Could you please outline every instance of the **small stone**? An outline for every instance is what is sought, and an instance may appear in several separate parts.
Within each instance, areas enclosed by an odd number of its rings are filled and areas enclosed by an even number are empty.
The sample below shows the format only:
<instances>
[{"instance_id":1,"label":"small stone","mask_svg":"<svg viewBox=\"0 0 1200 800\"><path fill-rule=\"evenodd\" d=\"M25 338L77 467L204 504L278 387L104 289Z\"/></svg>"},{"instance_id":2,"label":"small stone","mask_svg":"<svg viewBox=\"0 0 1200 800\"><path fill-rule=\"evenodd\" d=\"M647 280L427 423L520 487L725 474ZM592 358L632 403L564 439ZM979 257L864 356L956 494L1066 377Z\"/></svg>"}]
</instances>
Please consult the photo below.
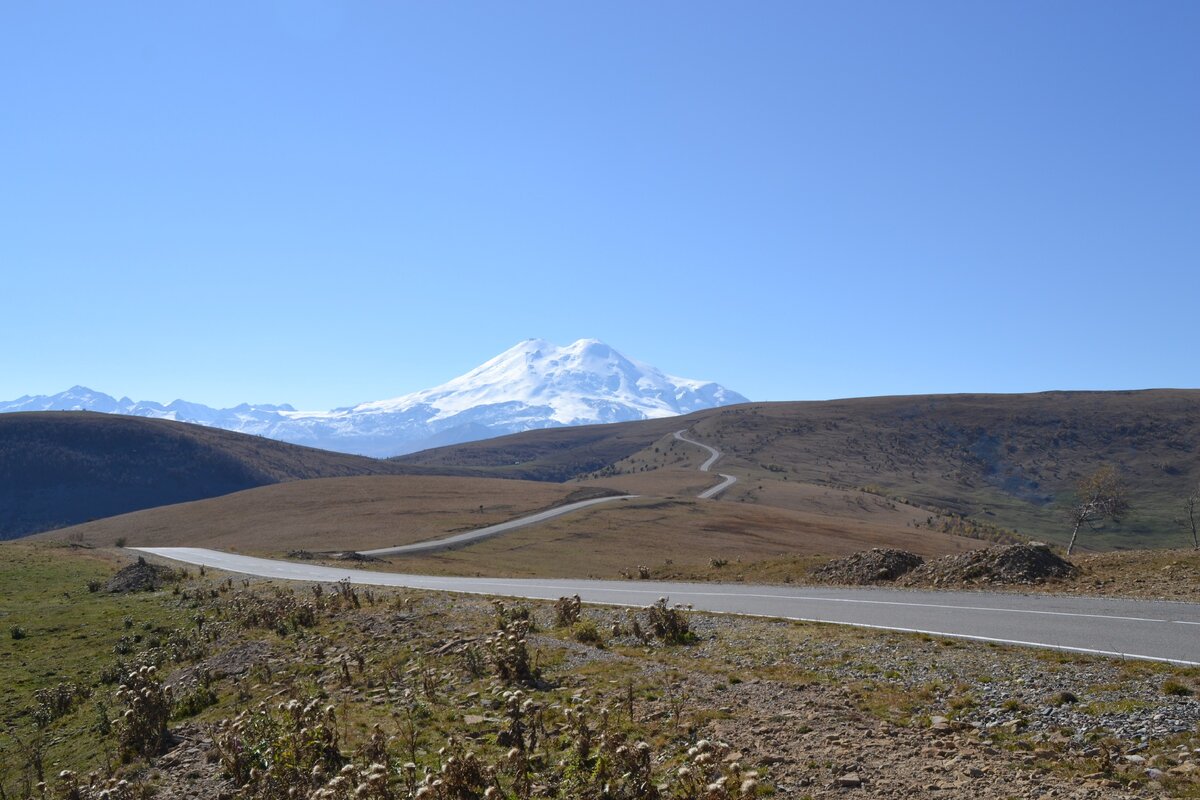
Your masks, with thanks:
<instances>
[{"instance_id":1,"label":"small stone","mask_svg":"<svg viewBox=\"0 0 1200 800\"><path fill-rule=\"evenodd\" d=\"M857 773L849 773L840 777L836 780L836 784L841 788L857 788L861 786L863 781Z\"/></svg>"}]
</instances>

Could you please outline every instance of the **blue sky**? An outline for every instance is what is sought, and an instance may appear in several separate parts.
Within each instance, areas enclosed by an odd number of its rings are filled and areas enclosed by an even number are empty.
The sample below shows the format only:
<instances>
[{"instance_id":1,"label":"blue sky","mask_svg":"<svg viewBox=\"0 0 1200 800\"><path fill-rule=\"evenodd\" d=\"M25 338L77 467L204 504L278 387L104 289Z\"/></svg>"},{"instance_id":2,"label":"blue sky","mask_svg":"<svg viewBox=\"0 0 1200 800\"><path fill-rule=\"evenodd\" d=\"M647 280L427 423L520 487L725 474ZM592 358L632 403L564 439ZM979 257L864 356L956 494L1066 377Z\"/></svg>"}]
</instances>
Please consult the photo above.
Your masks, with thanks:
<instances>
[{"instance_id":1,"label":"blue sky","mask_svg":"<svg viewBox=\"0 0 1200 800\"><path fill-rule=\"evenodd\" d=\"M58 391L77 383L135 399L276 402L321 409L401 394L447 380L524 338L597 338L677 375L717 380L755 399L803 399L882 394L1200 385L1200 4L1192 2L898 2L280 3L3 3L0 18L0 398Z\"/></svg>"}]
</instances>

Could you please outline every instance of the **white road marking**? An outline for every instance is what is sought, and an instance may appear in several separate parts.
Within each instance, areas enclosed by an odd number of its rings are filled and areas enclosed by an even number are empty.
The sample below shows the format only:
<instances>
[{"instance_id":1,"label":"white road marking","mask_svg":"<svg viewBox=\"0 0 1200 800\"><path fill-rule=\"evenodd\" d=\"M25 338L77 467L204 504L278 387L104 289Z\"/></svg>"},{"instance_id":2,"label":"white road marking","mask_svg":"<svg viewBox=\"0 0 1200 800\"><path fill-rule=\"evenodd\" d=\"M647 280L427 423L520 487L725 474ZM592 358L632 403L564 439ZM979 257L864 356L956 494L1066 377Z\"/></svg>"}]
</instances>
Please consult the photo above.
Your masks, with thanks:
<instances>
[{"instance_id":1,"label":"white road marking","mask_svg":"<svg viewBox=\"0 0 1200 800\"><path fill-rule=\"evenodd\" d=\"M395 573L374 573L365 570L316 567L194 548L131 548L185 563L204 564L214 569L263 577L308 582L317 582L359 578L359 583L369 583L370 578L378 577L379 585L472 595L494 595L487 588L536 590L556 592L573 590L571 586L471 580L472 589L422 586L418 581L432 579L436 582L454 579L441 576L418 576ZM1127 652L1065 645L1021 639L1012 639L925 629L777 614L703 610L709 613L835 625L960 639L1008 645L1036 647L1068 652L1169 663L1185 666L1200 666L1200 662ZM891 603L887 601L856 601L955 609L1009 611L1141 621L1166 622L1161 620L1132 617L1113 617L1065 612L1036 612L1018 609L999 609L948 605ZM685 592L684 597L694 595L780 599L840 599L745 593ZM662 595L661 590L576 586L573 591L628 593ZM299 568L308 569L315 573L326 574L328 578L302 577L285 574ZM212 556L229 558L243 562L243 566L227 566L213 562ZM593 604L639 608L638 604L588 600ZM244 562L261 564L261 572L250 570ZM1176 620L1183 624L1200 624Z\"/></svg>"},{"instance_id":2,"label":"white road marking","mask_svg":"<svg viewBox=\"0 0 1200 800\"><path fill-rule=\"evenodd\" d=\"M944 632L922 629L884 626L871 624L790 617L775 617L771 615L749 614L735 614L741 616L748 616L785 619L797 621L840 625L890 631L938 636L984 642L1035 647L1064 651L1167 663L1185 666L1200 666L1200 662L1139 654L1062 645L1057 644Z\"/></svg>"},{"instance_id":3,"label":"white road marking","mask_svg":"<svg viewBox=\"0 0 1200 800\"><path fill-rule=\"evenodd\" d=\"M943 609L1074 617L1160 623L1169 622L1164 619L1083 613L944 604L814 596L700 591L685 589L680 593L686 597L713 597L762 599L786 601L825 602L871 605L905 606ZM510 589L522 589L552 591L564 591L564 586L521 583L486 582L482 581L476 585ZM664 593L660 590L650 590L587 586L587 591L658 596ZM1200 624L1200 622L1189 622L1184 624Z\"/></svg>"}]
</instances>

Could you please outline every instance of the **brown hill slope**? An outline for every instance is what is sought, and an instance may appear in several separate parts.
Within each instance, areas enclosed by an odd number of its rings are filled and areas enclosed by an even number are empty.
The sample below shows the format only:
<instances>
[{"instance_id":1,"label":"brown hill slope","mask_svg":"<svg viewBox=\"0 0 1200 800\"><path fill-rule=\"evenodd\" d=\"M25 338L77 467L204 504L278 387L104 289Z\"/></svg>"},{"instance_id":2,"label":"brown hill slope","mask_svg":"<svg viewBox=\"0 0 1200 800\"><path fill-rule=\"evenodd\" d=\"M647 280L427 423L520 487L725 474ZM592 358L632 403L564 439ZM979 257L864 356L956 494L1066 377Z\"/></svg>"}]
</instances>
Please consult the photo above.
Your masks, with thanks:
<instances>
[{"instance_id":1,"label":"brown hill slope","mask_svg":"<svg viewBox=\"0 0 1200 800\"><path fill-rule=\"evenodd\" d=\"M207 427L169 421L85 412L39 412L0 414L0 540L139 509L212 497L262 485L309 478L422 471L390 462L308 448Z\"/></svg>"},{"instance_id":2,"label":"brown hill slope","mask_svg":"<svg viewBox=\"0 0 1200 800\"><path fill-rule=\"evenodd\" d=\"M830 507L809 513L745 503L705 501L687 497L645 497L579 511L454 550L424 555L390 557L370 568L464 574L614 577L645 564L662 574L692 574L720 558L731 564L730 576L744 565L784 557L793 568L796 560L846 554L874 546L900 547L930 556L976 548L986 543L911 526L923 513L870 495L864 507L840 501L840 489L815 489L827 496ZM41 534L34 538L105 547L120 539L130 546L201 546L279 558L299 549L315 553L377 548L426 540L504 521L598 493L598 487L540 482L432 476L367 476L287 482L194 502L143 510Z\"/></svg>"},{"instance_id":3,"label":"brown hill slope","mask_svg":"<svg viewBox=\"0 0 1200 800\"><path fill-rule=\"evenodd\" d=\"M1064 538L1063 508L1077 479L1105 462L1117 467L1128 484L1134 508L1123 523L1080 536L1085 545L1095 547L1180 546L1184 542L1178 505L1200 478L1200 390L1149 390L1125 392L1056 392L1016 395L948 395L868 398L831 401L745 404L671 419L526 433L402 457L400 464L486 468L502 476L519 470L523 476L561 480L568 476L604 478L680 468L682 453L663 436L684 426L726 454L716 468L756 481L795 481L829 486L866 487L1040 538L1060 541ZM745 480L726 499L771 504L769 491L750 493ZM592 456L573 458L572 437ZM606 458L613 458L608 467L590 466Z\"/></svg>"},{"instance_id":4,"label":"brown hill slope","mask_svg":"<svg viewBox=\"0 0 1200 800\"><path fill-rule=\"evenodd\" d=\"M296 481L264 486L218 497L133 512L42 534L38 537L108 547L121 537L128 546L196 546L284 556L290 550L327 551L366 549L405 544L499 523L573 500L606 493L573 485L474 478L377 475Z\"/></svg>"},{"instance_id":5,"label":"brown hill slope","mask_svg":"<svg viewBox=\"0 0 1200 800\"><path fill-rule=\"evenodd\" d=\"M908 526L907 522L918 514L912 508L874 498L875 505L866 509L846 509L831 513L810 513L735 502L644 497L636 500L594 507L452 550L389 559L390 564L371 564L371 569L437 574L617 578L623 572L636 577L639 566L648 567L653 578L700 577L734 581L743 570L769 565L774 573L755 572L773 580L802 577L805 568L832 555L843 555L873 547L897 547L934 557L983 547L986 542Z\"/></svg>"},{"instance_id":6,"label":"brown hill slope","mask_svg":"<svg viewBox=\"0 0 1200 800\"><path fill-rule=\"evenodd\" d=\"M689 426L695 420L713 411L705 411L687 416L632 422L542 429L495 438L427 450L390 459L394 463L431 469L464 471L497 477L550 481L565 481L582 474L600 470L647 447L662 436Z\"/></svg>"}]
</instances>

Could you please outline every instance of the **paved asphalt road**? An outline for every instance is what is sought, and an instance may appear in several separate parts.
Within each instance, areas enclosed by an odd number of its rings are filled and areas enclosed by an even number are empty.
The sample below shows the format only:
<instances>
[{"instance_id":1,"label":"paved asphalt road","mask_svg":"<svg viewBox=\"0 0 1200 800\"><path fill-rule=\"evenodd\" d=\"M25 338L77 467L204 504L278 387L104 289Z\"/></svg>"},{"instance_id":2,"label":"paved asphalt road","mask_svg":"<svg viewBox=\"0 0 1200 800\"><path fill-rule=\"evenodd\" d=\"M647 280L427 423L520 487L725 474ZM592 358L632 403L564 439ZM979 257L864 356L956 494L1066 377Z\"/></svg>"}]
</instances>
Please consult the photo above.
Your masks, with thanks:
<instances>
[{"instance_id":1,"label":"paved asphalt road","mask_svg":"<svg viewBox=\"0 0 1200 800\"><path fill-rule=\"evenodd\" d=\"M722 456L717 449L686 437L686 429L673 433L676 439L702 448L708 451L710 456L698 469L702 472L708 472L713 464ZM723 491L737 482L737 478L731 475L718 473L724 481L700 493L697 497L701 499L709 499Z\"/></svg>"},{"instance_id":2,"label":"paved asphalt road","mask_svg":"<svg viewBox=\"0 0 1200 800\"><path fill-rule=\"evenodd\" d=\"M447 537L406 545L359 551L364 554L377 556L388 555L400 555L449 549L459 545L484 539L522 527L540 522L590 506L602 503L636 498L637 494L596 498L572 503L557 507L525 517Z\"/></svg>"},{"instance_id":3,"label":"paved asphalt road","mask_svg":"<svg viewBox=\"0 0 1200 800\"><path fill-rule=\"evenodd\" d=\"M256 558L197 548L136 548L143 552L187 563L270 578L326 583L345 579L362 584L541 599L577 594L586 602L643 607L662 596L707 611L835 623L1132 658L1200 665L1200 604L992 593L903 591L884 589L842 589L809 587L582 580L436 577L375 572Z\"/></svg>"}]
</instances>

